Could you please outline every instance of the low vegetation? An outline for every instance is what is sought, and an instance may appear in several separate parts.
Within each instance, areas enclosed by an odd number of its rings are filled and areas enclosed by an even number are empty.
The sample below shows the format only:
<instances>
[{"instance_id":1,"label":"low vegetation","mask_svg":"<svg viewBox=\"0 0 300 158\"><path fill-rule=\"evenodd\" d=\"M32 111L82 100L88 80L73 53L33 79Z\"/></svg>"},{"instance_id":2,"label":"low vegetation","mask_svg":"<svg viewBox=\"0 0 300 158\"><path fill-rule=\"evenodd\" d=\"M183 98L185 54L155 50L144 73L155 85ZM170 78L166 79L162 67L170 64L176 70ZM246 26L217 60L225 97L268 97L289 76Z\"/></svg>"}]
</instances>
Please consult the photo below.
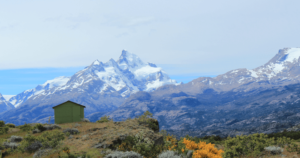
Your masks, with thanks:
<instances>
[{"instance_id":1,"label":"low vegetation","mask_svg":"<svg viewBox=\"0 0 300 158\"><path fill-rule=\"evenodd\" d=\"M180 158L246 158L270 157L277 158L284 154L287 158L291 157L295 158L300 157L300 132L291 132L285 131L280 133L264 134L254 134L246 136L241 136L222 138L218 136L206 136L201 138L186 136L177 140L175 136L168 134L165 130L161 130L157 133L159 127L148 110L144 114L133 119L128 119L121 122L115 122L108 116L103 117L94 123L90 122L82 122L59 124L62 129L54 129L50 130L46 128L46 124L26 124L18 126L0 121L0 148L3 158L21 157L25 158L33 157L38 151L50 149L48 153L44 154L44 157L62 157L75 158L79 157L83 158L92 157L106 158L118 155L130 155L142 156L145 158L165 158L169 157ZM17 138L17 136L22 137L22 141L20 141L18 146L7 148L4 145L10 142L12 137ZM158 135L162 138L163 144L156 145L153 138ZM34 130L40 131L33 134ZM71 132L75 129L75 133ZM107 145L106 147L100 145Z\"/></svg>"}]
</instances>

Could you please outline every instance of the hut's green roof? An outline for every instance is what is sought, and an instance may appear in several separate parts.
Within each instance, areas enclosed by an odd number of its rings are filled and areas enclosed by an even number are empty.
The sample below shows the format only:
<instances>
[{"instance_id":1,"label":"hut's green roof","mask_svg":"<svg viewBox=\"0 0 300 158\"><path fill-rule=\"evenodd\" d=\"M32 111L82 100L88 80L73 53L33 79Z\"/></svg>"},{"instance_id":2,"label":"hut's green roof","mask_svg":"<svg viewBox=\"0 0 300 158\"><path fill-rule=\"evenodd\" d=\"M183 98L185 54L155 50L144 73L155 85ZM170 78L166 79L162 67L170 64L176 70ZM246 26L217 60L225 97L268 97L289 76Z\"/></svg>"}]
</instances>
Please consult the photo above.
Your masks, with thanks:
<instances>
[{"instance_id":1,"label":"hut's green roof","mask_svg":"<svg viewBox=\"0 0 300 158\"><path fill-rule=\"evenodd\" d=\"M62 103L51 108L55 109L54 108L63 104L69 102L76 104L85 108L85 106L79 104L71 101L69 100L67 101Z\"/></svg>"}]
</instances>

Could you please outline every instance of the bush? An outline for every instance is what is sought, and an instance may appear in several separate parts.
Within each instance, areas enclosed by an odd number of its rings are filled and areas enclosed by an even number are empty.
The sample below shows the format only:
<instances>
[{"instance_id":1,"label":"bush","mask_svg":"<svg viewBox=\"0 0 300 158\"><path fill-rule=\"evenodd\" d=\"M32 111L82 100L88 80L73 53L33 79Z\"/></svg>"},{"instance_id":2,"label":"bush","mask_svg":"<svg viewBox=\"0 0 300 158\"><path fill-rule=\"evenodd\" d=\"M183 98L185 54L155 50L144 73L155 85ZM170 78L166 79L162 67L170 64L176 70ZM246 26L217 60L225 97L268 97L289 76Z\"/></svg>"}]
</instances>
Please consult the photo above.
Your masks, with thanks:
<instances>
[{"instance_id":1,"label":"bush","mask_svg":"<svg viewBox=\"0 0 300 158\"><path fill-rule=\"evenodd\" d=\"M119 151L133 151L138 153L145 157L157 157L159 153L161 153L163 150L163 146L161 145L156 145L156 147L152 141L152 143L146 139L142 139L141 137L135 136L126 136L124 140L119 144L115 145L116 149L117 147ZM142 142L145 141L146 141L146 142Z\"/></svg>"},{"instance_id":2,"label":"bush","mask_svg":"<svg viewBox=\"0 0 300 158\"><path fill-rule=\"evenodd\" d=\"M32 129L32 128L29 124L25 124L18 127L18 128L22 129L20 130L24 132L25 131L31 131Z\"/></svg>"},{"instance_id":3,"label":"bush","mask_svg":"<svg viewBox=\"0 0 300 158\"><path fill-rule=\"evenodd\" d=\"M106 116L99 118L101 119L95 122L100 123L108 122L112 120L112 119L108 117L110 116L108 116L104 115Z\"/></svg>"},{"instance_id":4,"label":"bush","mask_svg":"<svg viewBox=\"0 0 300 158\"><path fill-rule=\"evenodd\" d=\"M0 127L4 127L5 126L5 122L4 121L0 121Z\"/></svg>"},{"instance_id":5,"label":"bush","mask_svg":"<svg viewBox=\"0 0 300 158\"><path fill-rule=\"evenodd\" d=\"M0 127L0 135L7 134L7 133L9 129L8 127Z\"/></svg>"},{"instance_id":6,"label":"bush","mask_svg":"<svg viewBox=\"0 0 300 158\"><path fill-rule=\"evenodd\" d=\"M36 124L33 128L33 129L37 129L41 131L42 132L46 130L46 128L41 124Z\"/></svg>"},{"instance_id":7,"label":"bush","mask_svg":"<svg viewBox=\"0 0 300 158\"><path fill-rule=\"evenodd\" d=\"M43 133L40 136L36 137L30 134L25 137L18 149L21 152L30 151L28 152L33 152L39 148L43 149L48 148L54 148L58 145L61 140L64 140L64 133L63 133L60 131L50 131L52 132L47 131Z\"/></svg>"},{"instance_id":8,"label":"bush","mask_svg":"<svg viewBox=\"0 0 300 158\"><path fill-rule=\"evenodd\" d=\"M158 131L159 128L157 124L156 125L153 121L152 122L150 118L154 117L153 116L153 114L148 111L145 111L147 112L143 112L145 113L137 118L137 119L139 123L139 125L148 125L148 127L154 131Z\"/></svg>"},{"instance_id":9,"label":"bush","mask_svg":"<svg viewBox=\"0 0 300 158\"><path fill-rule=\"evenodd\" d=\"M300 131L287 131L285 130L284 132L276 133L267 134L268 138L275 138L276 141L278 137L279 138L285 137L290 138L296 140L300 139Z\"/></svg>"},{"instance_id":10,"label":"bush","mask_svg":"<svg viewBox=\"0 0 300 158\"><path fill-rule=\"evenodd\" d=\"M15 125L11 123L8 123L4 125L10 128L15 128L16 126Z\"/></svg>"},{"instance_id":11,"label":"bush","mask_svg":"<svg viewBox=\"0 0 300 158\"><path fill-rule=\"evenodd\" d=\"M188 140L184 138L183 142L186 146L186 149L195 150L193 153L193 157L198 158L204 157L209 158L222 158L222 153L224 152L223 150L219 150L214 147L214 144L208 143L210 144L206 144L206 142L202 142L200 141L197 145L195 142ZM184 151L184 149L181 150Z\"/></svg>"},{"instance_id":12,"label":"bush","mask_svg":"<svg viewBox=\"0 0 300 158\"><path fill-rule=\"evenodd\" d=\"M263 155L264 148L270 146L275 145L281 147L285 146L286 145L291 144L291 139L289 138L284 137L275 139L274 137L272 138L268 138L268 136L262 133L260 134L255 134L247 136L237 136L233 138L228 137L226 141L225 142L225 151L224 156L225 158L229 158L243 155L248 156L255 156L255 157Z\"/></svg>"}]
</instances>

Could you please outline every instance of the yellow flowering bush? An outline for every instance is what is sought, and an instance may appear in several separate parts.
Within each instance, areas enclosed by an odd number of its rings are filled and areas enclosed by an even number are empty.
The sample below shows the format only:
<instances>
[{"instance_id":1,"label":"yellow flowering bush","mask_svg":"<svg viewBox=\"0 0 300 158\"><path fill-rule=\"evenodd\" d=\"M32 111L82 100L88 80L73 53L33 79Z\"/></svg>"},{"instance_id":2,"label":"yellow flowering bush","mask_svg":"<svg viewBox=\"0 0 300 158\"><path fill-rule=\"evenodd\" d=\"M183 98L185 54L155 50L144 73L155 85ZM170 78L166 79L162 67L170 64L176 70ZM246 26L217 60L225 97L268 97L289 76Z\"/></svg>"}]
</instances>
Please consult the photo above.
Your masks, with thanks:
<instances>
[{"instance_id":1,"label":"yellow flowering bush","mask_svg":"<svg viewBox=\"0 0 300 158\"><path fill-rule=\"evenodd\" d=\"M183 142L186 146L186 148L192 150L196 150L193 153L193 158L222 158L222 155L220 155L224 152L223 150L219 150L214 147L214 144L208 143L210 144L206 144L206 142L201 142L201 140L198 144L193 141L188 140L184 138ZM182 151L184 151L183 148Z\"/></svg>"}]
</instances>

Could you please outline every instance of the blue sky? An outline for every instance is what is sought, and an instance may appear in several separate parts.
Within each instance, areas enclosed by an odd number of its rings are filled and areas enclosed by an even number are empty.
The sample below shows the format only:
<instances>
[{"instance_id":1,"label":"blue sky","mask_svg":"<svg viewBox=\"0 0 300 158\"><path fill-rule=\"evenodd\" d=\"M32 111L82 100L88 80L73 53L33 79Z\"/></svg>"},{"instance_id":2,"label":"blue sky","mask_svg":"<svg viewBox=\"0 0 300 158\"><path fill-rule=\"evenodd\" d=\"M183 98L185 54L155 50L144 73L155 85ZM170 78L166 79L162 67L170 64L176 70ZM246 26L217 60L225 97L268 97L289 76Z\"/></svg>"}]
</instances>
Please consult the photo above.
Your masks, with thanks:
<instances>
[{"instance_id":1,"label":"blue sky","mask_svg":"<svg viewBox=\"0 0 300 158\"><path fill-rule=\"evenodd\" d=\"M244 68L253 69L269 61L281 49L287 47L299 47L299 41L300 33L299 29L300 1L296 0L283 1L279 0L253 0L249 1L231 0L224 1L220 0L209 1L199 0L179 1L181 0L163 1L113 0L109 1L99 0L66 0L62 1L56 0L47 1L29 0L14 0L10 1L0 1L0 93L6 95L14 95L43 83L58 76L70 76L90 64L96 59L105 62L112 58L117 60L123 48L137 55L145 62L151 62L163 68L172 78L185 83L201 76L215 76L237 68Z\"/></svg>"}]
</instances>

